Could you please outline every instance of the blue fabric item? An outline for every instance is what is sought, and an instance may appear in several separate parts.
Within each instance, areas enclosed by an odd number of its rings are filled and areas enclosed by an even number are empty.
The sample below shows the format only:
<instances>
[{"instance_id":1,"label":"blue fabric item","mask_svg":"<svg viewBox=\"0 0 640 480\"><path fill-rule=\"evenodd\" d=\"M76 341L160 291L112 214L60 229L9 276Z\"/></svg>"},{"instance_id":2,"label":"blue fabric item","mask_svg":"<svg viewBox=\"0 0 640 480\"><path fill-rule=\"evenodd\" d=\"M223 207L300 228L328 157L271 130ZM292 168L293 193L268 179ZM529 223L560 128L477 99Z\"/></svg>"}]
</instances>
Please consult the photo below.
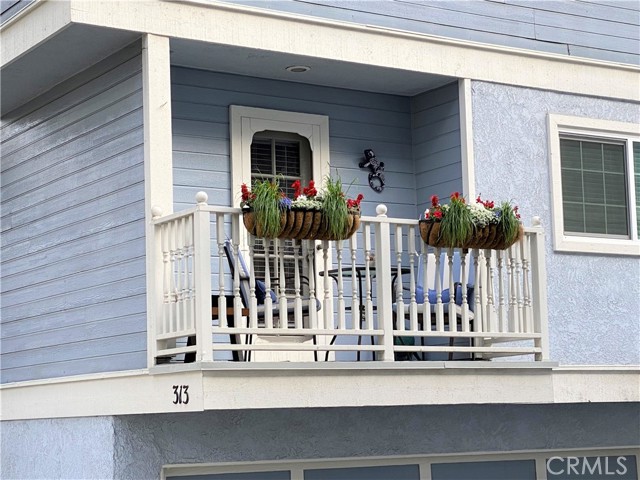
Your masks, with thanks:
<instances>
[{"instance_id":1,"label":"blue fabric item","mask_svg":"<svg viewBox=\"0 0 640 480\"><path fill-rule=\"evenodd\" d=\"M255 290L258 305L264 304L266 297L266 286L264 282L256 279ZM270 298L275 302L277 298L274 291L269 289Z\"/></svg>"},{"instance_id":2,"label":"blue fabric item","mask_svg":"<svg viewBox=\"0 0 640 480\"><path fill-rule=\"evenodd\" d=\"M457 283L454 301L456 305L462 305L462 285ZM424 290L422 286L418 285L416 288L416 302L419 304L424 303ZM472 311L474 302L473 300L474 286L467 286L467 302ZM435 304L437 301L437 294L436 290L428 289L427 296L430 304ZM441 301L445 304L450 302L450 294L449 289L443 289L441 296Z\"/></svg>"}]
</instances>

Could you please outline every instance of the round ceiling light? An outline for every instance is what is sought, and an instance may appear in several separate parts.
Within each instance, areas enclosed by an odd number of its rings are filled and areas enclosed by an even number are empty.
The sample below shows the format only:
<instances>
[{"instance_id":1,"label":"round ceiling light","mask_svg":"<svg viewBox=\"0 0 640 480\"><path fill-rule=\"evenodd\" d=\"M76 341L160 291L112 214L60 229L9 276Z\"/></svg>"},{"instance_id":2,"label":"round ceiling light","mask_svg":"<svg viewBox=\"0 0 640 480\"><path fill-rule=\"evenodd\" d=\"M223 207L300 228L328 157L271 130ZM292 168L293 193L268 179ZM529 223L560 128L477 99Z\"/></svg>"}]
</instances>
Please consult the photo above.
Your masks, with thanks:
<instances>
[{"instance_id":1,"label":"round ceiling light","mask_svg":"<svg viewBox=\"0 0 640 480\"><path fill-rule=\"evenodd\" d=\"M286 67L286 71L293 73L303 73L309 71L311 68L309 66L299 65L295 65Z\"/></svg>"}]
</instances>

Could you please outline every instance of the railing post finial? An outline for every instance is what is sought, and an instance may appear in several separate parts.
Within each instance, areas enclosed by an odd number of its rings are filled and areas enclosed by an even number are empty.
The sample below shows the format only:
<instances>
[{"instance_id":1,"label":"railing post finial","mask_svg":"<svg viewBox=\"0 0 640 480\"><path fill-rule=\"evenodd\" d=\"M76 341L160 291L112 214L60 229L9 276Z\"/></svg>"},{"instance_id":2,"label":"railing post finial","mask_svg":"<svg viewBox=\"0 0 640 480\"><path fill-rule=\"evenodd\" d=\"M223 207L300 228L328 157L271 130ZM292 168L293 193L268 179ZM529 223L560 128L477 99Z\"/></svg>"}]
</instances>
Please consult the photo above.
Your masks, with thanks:
<instances>
[{"instance_id":1,"label":"railing post finial","mask_svg":"<svg viewBox=\"0 0 640 480\"><path fill-rule=\"evenodd\" d=\"M162 208L158 206L153 206L151 209L152 219L156 219L162 216L163 212Z\"/></svg>"},{"instance_id":2,"label":"railing post finial","mask_svg":"<svg viewBox=\"0 0 640 480\"><path fill-rule=\"evenodd\" d=\"M541 217L539 216L536 216L532 217L532 226L537 227L541 227L542 225Z\"/></svg>"},{"instance_id":3,"label":"railing post finial","mask_svg":"<svg viewBox=\"0 0 640 480\"><path fill-rule=\"evenodd\" d=\"M202 206L207 204L208 197L207 193L206 193L202 191L198 191L195 197L197 204Z\"/></svg>"},{"instance_id":4,"label":"railing post finial","mask_svg":"<svg viewBox=\"0 0 640 480\"><path fill-rule=\"evenodd\" d=\"M382 204L378 204L376 208L376 213L378 217L386 217L387 209L386 205Z\"/></svg>"}]
</instances>

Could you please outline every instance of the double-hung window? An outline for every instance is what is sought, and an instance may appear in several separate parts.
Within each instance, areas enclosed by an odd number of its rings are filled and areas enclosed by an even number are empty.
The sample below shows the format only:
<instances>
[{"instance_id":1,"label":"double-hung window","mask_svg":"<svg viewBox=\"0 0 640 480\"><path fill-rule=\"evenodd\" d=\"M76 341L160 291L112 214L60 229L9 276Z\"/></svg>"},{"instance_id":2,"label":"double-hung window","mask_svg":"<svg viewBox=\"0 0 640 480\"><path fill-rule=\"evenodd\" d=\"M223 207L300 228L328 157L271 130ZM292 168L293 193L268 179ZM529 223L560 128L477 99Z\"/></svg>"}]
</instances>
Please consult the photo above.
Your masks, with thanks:
<instances>
[{"instance_id":1,"label":"double-hung window","mask_svg":"<svg viewBox=\"0 0 640 480\"><path fill-rule=\"evenodd\" d=\"M550 170L551 174L554 235L554 248L559 251L614 254L640 255L640 126L635 124L556 115L549 115Z\"/></svg>"}]
</instances>

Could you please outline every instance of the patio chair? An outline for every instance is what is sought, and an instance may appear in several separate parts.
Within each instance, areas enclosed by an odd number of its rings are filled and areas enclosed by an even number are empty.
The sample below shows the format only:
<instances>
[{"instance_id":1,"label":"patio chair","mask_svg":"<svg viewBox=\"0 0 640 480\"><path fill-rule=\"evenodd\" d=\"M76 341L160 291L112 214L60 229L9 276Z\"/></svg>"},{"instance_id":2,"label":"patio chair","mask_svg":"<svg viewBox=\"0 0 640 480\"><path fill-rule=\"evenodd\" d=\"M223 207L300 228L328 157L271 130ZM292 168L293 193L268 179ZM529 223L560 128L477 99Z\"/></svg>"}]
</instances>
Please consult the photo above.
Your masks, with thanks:
<instances>
[{"instance_id":1,"label":"patio chair","mask_svg":"<svg viewBox=\"0 0 640 480\"><path fill-rule=\"evenodd\" d=\"M422 255L418 259L418 276L415 291L415 296L418 307L418 327L424 331L424 302L428 301L430 308L430 319L432 326L436 327L436 305L437 301L436 282L437 274L440 278L441 292L441 299L444 315L444 324L448 327L450 314L455 315L457 330L462 331L463 293L463 286L459 280L462 278L460 267L461 263L459 253L455 252L453 257L454 275L458 272L458 279L454 283L454 304L449 303L451 298L448 259L444 253L440 265L440 271L436 272L436 256L432 253L428 254L427 264L426 281L423 281ZM467 283L466 287L469 325L473 330L474 315L473 311L474 301L473 271L470 272L470 260L465 263ZM403 303L404 316L405 320L409 319L411 305L409 301ZM398 303L393 304L394 325L397 320ZM454 347L455 337L450 337L449 346ZM449 360L453 360L453 352L449 352ZM425 337L419 337L423 347Z\"/></svg>"},{"instance_id":2,"label":"patio chair","mask_svg":"<svg viewBox=\"0 0 640 480\"><path fill-rule=\"evenodd\" d=\"M258 305L257 310L258 325L264 325L267 308L265 302L267 294L271 296L272 304L271 311L274 322L280 319L280 305L274 291L266 289L265 282L260 279L255 279L255 293ZM248 268L243 258L242 254L238 252L239 269L238 273L240 284L240 297L245 308L250 308L250 276ZM308 298L302 298L302 305L301 310L303 319L309 318L310 308L315 308L317 312L321 307L321 302L317 299L313 302ZM236 264L234 258L233 249L230 241L226 240L224 246L224 250L229 266L232 279L235 275ZM287 298L286 311L288 320L294 316L296 307L294 298ZM251 343L252 339L252 335L247 335L247 343ZM316 345L316 337L312 336L313 344ZM250 361L250 350L245 360ZM317 352L314 351L314 360L317 361ZM303 277L302 284L307 283Z\"/></svg>"}]
</instances>

